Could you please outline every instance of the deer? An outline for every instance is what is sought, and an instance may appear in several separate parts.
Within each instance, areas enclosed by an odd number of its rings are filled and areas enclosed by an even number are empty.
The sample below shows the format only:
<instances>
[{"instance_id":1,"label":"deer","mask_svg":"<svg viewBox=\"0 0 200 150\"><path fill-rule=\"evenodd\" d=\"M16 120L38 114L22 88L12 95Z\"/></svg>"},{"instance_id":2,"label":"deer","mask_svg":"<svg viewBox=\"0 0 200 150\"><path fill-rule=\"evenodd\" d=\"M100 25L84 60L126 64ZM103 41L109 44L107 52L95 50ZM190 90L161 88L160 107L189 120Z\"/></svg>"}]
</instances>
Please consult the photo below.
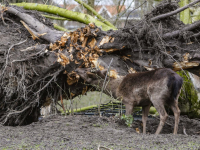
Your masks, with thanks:
<instances>
[{"instance_id":1,"label":"deer","mask_svg":"<svg viewBox=\"0 0 200 150\"><path fill-rule=\"evenodd\" d=\"M171 108L174 114L175 121L174 130L173 134L177 134L180 114L180 110L178 106L178 100L183 82L183 79L176 73L172 70L168 68L161 68L150 71L143 72L137 73L130 73L125 76L121 76L117 78L110 78L106 79L107 84L103 92L108 95L112 94L115 99L122 100L122 102L125 106L126 111L126 115L132 115L133 109L136 106L141 106L142 108L143 134L146 134L146 124L148 116L149 111L152 104L155 108L159 114L160 118L160 122L155 133L156 135L160 134L163 127L168 116L164 106L167 105ZM75 71L85 82L93 86L98 86L102 87L108 70L106 69L100 71L100 70L95 71L91 72L91 68L77 68Z\"/></svg>"}]
</instances>

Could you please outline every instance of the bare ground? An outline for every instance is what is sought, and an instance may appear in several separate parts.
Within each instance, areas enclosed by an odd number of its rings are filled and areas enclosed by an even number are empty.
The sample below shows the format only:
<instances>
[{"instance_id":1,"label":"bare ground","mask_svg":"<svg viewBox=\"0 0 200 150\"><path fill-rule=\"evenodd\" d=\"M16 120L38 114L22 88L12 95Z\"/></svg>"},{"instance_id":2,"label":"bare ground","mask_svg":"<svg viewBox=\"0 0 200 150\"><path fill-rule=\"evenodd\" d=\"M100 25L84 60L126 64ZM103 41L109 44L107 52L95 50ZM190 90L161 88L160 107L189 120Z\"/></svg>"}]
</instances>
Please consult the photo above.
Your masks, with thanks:
<instances>
[{"instance_id":1,"label":"bare ground","mask_svg":"<svg viewBox=\"0 0 200 150\"><path fill-rule=\"evenodd\" d=\"M133 150L142 149L200 149L200 122L195 119L190 119L186 117L181 117L179 128L179 134L175 135L171 134L173 130L173 117L169 117L163 131L160 135L156 136L153 134L158 126L159 119L149 119L147 126L147 130L148 134L146 135L139 134L136 132L136 128L142 129L142 122L138 120L134 121L132 128L125 126L124 122L119 119L113 117L83 116L65 116L54 115L31 124L26 126L18 126L14 127L8 126L4 126L0 125L0 149L68 149L98 149L99 145L101 148L99 149L106 149L102 147L110 148L115 150L124 149L124 150L129 149ZM183 126L185 126L186 131L188 135L183 135Z\"/></svg>"}]
</instances>

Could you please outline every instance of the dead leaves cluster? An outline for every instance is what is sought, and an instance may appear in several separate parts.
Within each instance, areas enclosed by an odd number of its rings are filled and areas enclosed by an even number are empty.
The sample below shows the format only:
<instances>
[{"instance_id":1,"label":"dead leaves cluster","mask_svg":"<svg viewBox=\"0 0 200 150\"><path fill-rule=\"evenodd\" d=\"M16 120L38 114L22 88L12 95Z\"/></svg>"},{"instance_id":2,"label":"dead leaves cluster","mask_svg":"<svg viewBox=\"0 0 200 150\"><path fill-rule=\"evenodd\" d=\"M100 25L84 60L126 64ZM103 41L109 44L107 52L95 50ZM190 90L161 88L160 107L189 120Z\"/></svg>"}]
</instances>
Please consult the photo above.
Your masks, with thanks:
<instances>
[{"instance_id":1,"label":"dead leaves cluster","mask_svg":"<svg viewBox=\"0 0 200 150\"><path fill-rule=\"evenodd\" d=\"M112 39L113 40L115 40L110 37L110 38L107 37L102 39L100 43L97 43L96 36L97 38L97 34L100 30L99 28L95 26L96 25L92 23L87 26L83 28L77 29L76 31L64 34L59 41L50 44L48 49L56 54L57 58L57 62L61 64L64 67L69 64L73 61L78 67L95 67L95 63L97 59L101 56L103 51L99 49L99 45L108 42ZM67 82L70 86L78 81L79 77L75 72L72 72L67 74L68 77Z\"/></svg>"}]
</instances>

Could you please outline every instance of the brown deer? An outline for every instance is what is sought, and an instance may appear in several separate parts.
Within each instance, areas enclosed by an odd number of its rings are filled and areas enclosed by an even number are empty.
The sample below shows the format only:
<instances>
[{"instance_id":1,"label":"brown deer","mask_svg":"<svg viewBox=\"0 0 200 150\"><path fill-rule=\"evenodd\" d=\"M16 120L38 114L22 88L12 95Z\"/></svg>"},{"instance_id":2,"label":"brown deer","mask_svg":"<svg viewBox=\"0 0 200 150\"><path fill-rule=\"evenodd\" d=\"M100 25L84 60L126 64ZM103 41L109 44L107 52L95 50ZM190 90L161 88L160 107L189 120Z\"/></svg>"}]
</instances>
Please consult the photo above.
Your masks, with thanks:
<instances>
[{"instance_id":1,"label":"brown deer","mask_svg":"<svg viewBox=\"0 0 200 150\"><path fill-rule=\"evenodd\" d=\"M183 79L180 76L170 69L165 68L163 69L158 69L151 71L146 72L138 73L127 74L126 76L117 78L117 79L112 78L108 78L106 86L103 92L107 94L112 94L113 97L117 99L121 98L122 101L126 108L126 115L131 115L133 110L134 106L142 106L142 114L143 130L143 134L146 134L146 123L150 107L152 103L158 112L160 116L160 121L159 125L155 134L159 134L161 131L168 116L165 109L164 105L169 105L174 113L175 119L174 134L177 134L179 121L180 111L178 105L178 99L181 89L183 83ZM78 75L88 83L94 86L98 86L102 87L107 71L108 70L96 71L92 73L90 68L77 68L76 71Z\"/></svg>"}]
</instances>

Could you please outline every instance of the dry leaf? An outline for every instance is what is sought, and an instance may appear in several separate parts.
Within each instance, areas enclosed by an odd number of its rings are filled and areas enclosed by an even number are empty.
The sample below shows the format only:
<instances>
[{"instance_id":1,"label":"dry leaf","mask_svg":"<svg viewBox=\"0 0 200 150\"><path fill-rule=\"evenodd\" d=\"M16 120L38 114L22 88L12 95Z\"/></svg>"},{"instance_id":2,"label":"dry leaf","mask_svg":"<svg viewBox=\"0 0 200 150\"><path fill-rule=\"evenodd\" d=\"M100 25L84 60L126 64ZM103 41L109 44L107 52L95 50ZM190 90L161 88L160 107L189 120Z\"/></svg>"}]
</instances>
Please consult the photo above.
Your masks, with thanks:
<instances>
[{"instance_id":1,"label":"dry leaf","mask_svg":"<svg viewBox=\"0 0 200 150\"><path fill-rule=\"evenodd\" d=\"M71 40L73 43L77 43L78 37L79 39L79 34L77 32L73 32L71 35Z\"/></svg>"},{"instance_id":2,"label":"dry leaf","mask_svg":"<svg viewBox=\"0 0 200 150\"><path fill-rule=\"evenodd\" d=\"M80 77L80 76L73 71L72 72L68 74L67 82L69 86L70 85L71 85L77 82L78 82L78 81Z\"/></svg>"},{"instance_id":3,"label":"dry leaf","mask_svg":"<svg viewBox=\"0 0 200 150\"><path fill-rule=\"evenodd\" d=\"M85 61L84 64L86 68L89 68L90 67L90 63L87 61Z\"/></svg>"},{"instance_id":4,"label":"dry leaf","mask_svg":"<svg viewBox=\"0 0 200 150\"><path fill-rule=\"evenodd\" d=\"M67 38L62 36L60 42L59 41L60 46L64 47L68 39Z\"/></svg>"},{"instance_id":5,"label":"dry leaf","mask_svg":"<svg viewBox=\"0 0 200 150\"><path fill-rule=\"evenodd\" d=\"M71 53L70 55L69 58L70 56L70 61L74 61L73 56Z\"/></svg>"},{"instance_id":6,"label":"dry leaf","mask_svg":"<svg viewBox=\"0 0 200 150\"><path fill-rule=\"evenodd\" d=\"M135 69L131 68L129 68L128 72L131 73L136 73L137 71Z\"/></svg>"},{"instance_id":7,"label":"dry leaf","mask_svg":"<svg viewBox=\"0 0 200 150\"><path fill-rule=\"evenodd\" d=\"M139 128L136 128L136 131L139 135L140 133L140 132Z\"/></svg>"},{"instance_id":8,"label":"dry leaf","mask_svg":"<svg viewBox=\"0 0 200 150\"><path fill-rule=\"evenodd\" d=\"M110 70L109 74L108 72L109 77L114 78L114 79L118 78L118 73L114 70Z\"/></svg>"},{"instance_id":9,"label":"dry leaf","mask_svg":"<svg viewBox=\"0 0 200 150\"><path fill-rule=\"evenodd\" d=\"M104 49L102 50L108 53L109 52L113 52L118 50L120 49L115 49L112 48L108 49Z\"/></svg>"},{"instance_id":10,"label":"dry leaf","mask_svg":"<svg viewBox=\"0 0 200 150\"><path fill-rule=\"evenodd\" d=\"M94 29L96 27L94 23L89 23L90 28Z\"/></svg>"},{"instance_id":11,"label":"dry leaf","mask_svg":"<svg viewBox=\"0 0 200 150\"><path fill-rule=\"evenodd\" d=\"M144 66L143 67L149 71L155 70L155 69L150 67Z\"/></svg>"},{"instance_id":12,"label":"dry leaf","mask_svg":"<svg viewBox=\"0 0 200 150\"><path fill-rule=\"evenodd\" d=\"M90 35L91 33L90 27L88 26L86 26L85 29L86 29L86 33L84 34Z\"/></svg>"},{"instance_id":13,"label":"dry leaf","mask_svg":"<svg viewBox=\"0 0 200 150\"><path fill-rule=\"evenodd\" d=\"M67 73L66 69L63 73L63 74L67 74Z\"/></svg>"},{"instance_id":14,"label":"dry leaf","mask_svg":"<svg viewBox=\"0 0 200 150\"><path fill-rule=\"evenodd\" d=\"M75 96L75 94L71 92L71 94L70 92L71 98Z\"/></svg>"},{"instance_id":15,"label":"dry leaf","mask_svg":"<svg viewBox=\"0 0 200 150\"><path fill-rule=\"evenodd\" d=\"M106 69L102 66L100 65L97 66L99 69L100 70Z\"/></svg>"},{"instance_id":16,"label":"dry leaf","mask_svg":"<svg viewBox=\"0 0 200 150\"><path fill-rule=\"evenodd\" d=\"M60 48L56 43L52 44L51 42L49 48L53 51Z\"/></svg>"},{"instance_id":17,"label":"dry leaf","mask_svg":"<svg viewBox=\"0 0 200 150\"><path fill-rule=\"evenodd\" d=\"M114 38L115 37L111 38L110 43L113 43L114 42Z\"/></svg>"},{"instance_id":18,"label":"dry leaf","mask_svg":"<svg viewBox=\"0 0 200 150\"><path fill-rule=\"evenodd\" d=\"M104 44L109 42L109 40L113 37L107 36L105 36L101 41L99 45L100 46Z\"/></svg>"},{"instance_id":19,"label":"dry leaf","mask_svg":"<svg viewBox=\"0 0 200 150\"><path fill-rule=\"evenodd\" d=\"M78 59L82 59L82 55L80 50L79 52L77 52L76 56Z\"/></svg>"},{"instance_id":20,"label":"dry leaf","mask_svg":"<svg viewBox=\"0 0 200 150\"><path fill-rule=\"evenodd\" d=\"M149 59L149 64L147 65L151 66L152 65L152 61L153 60Z\"/></svg>"},{"instance_id":21,"label":"dry leaf","mask_svg":"<svg viewBox=\"0 0 200 150\"><path fill-rule=\"evenodd\" d=\"M123 58L126 62L126 60L131 60L129 61L133 62L129 57L123 56L122 55L122 60Z\"/></svg>"},{"instance_id":22,"label":"dry leaf","mask_svg":"<svg viewBox=\"0 0 200 150\"><path fill-rule=\"evenodd\" d=\"M100 31L98 27L95 31L95 33L99 32Z\"/></svg>"},{"instance_id":23,"label":"dry leaf","mask_svg":"<svg viewBox=\"0 0 200 150\"><path fill-rule=\"evenodd\" d=\"M69 52L70 53L72 53L73 49L72 45L71 47L70 45Z\"/></svg>"},{"instance_id":24,"label":"dry leaf","mask_svg":"<svg viewBox=\"0 0 200 150\"><path fill-rule=\"evenodd\" d=\"M88 89L87 85L84 89L83 87L82 94L82 95L86 95L84 94L86 93Z\"/></svg>"},{"instance_id":25,"label":"dry leaf","mask_svg":"<svg viewBox=\"0 0 200 150\"><path fill-rule=\"evenodd\" d=\"M83 42L85 38L85 37L82 31L80 33L80 39L79 37L80 42Z\"/></svg>"},{"instance_id":26,"label":"dry leaf","mask_svg":"<svg viewBox=\"0 0 200 150\"><path fill-rule=\"evenodd\" d=\"M70 63L69 58L65 56L65 55L61 53L57 53L58 58L57 61L58 62L65 67L66 65Z\"/></svg>"},{"instance_id":27,"label":"dry leaf","mask_svg":"<svg viewBox=\"0 0 200 150\"><path fill-rule=\"evenodd\" d=\"M59 63L63 61L62 60L58 55L57 63L58 61Z\"/></svg>"},{"instance_id":28,"label":"dry leaf","mask_svg":"<svg viewBox=\"0 0 200 150\"><path fill-rule=\"evenodd\" d=\"M94 38L90 41L91 42L87 44L91 47L89 48L93 48L97 42L95 38Z\"/></svg>"},{"instance_id":29,"label":"dry leaf","mask_svg":"<svg viewBox=\"0 0 200 150\"><path fill-rule=\"evenodd\" d=\"M75 60L75 64L81 64L76 60Z\"/></svg>"},{"instance_id":30,"label":"dry leaf","mask_svg":"<svg viewBox=\"0 0 200 150\"><path fill-rule=\"evenodd\" d=\"M188 62L189 60L190 53L189 55L189 53L185 53L183 56L184 62Z\"/></svg>"},{"instance_id":31,"label":"dry leaf","mask_svg":"<svg viewBox=\"0 0 200 150\"><path fill-rule=\"evenodd\" d=\"M88 39L88 37L85 37L82 43L82 47L85 47Z\"/></svg>"},{"instance_id":32,"label":"dry leaf","mask_svg":"<svg viewBox=\"0 0 200 150\"><path fill-rule=\"evenodd\" d=\"M66 38L68 39L70 36L70 34L66 32L65 32L63 36L61 37Z\"/></svg>"}]
</instances>

